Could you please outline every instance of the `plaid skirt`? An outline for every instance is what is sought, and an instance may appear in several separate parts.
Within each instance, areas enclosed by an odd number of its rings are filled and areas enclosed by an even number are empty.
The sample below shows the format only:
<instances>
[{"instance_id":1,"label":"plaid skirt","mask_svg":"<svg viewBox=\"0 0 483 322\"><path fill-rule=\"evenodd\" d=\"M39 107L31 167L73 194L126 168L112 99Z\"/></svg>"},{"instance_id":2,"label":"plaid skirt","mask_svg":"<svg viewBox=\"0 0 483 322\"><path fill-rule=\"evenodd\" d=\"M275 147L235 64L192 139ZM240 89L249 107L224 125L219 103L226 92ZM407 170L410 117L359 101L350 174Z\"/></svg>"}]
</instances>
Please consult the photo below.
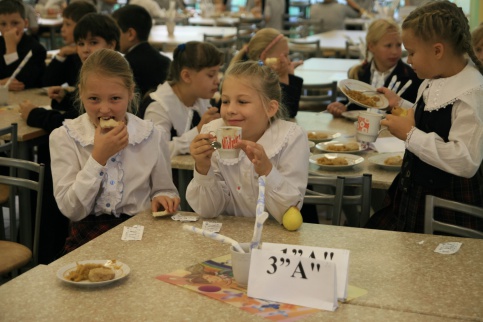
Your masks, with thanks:
<instances>
[{"instance_id":1,"label":"plaid skirt","mask_svg":"<svg viewBox=\"0 0 483 322\"><path fill-rule=\"evenodd\" d=\"M470 179L453 176L451 182L448 186L443 188L425 187L412 183L407 192L403 192L399 187L399 174L395 179L389 189L384 201L384 207L372 215L365 228L420 233L424 233L425 195L432 195L446 199L482 207L483 205L483 195L480 189L478 180L476 176ZM466 214L445 209L440 208L436 208L434 212L434 218L440 221L481 231L483 231L483 219L476 218Z\"/></svg>"},{"instance_id":2,"label":"plaid skirt","mask_svg":"<svg viewBox=\"0 0 483 322\"><path fill-rule=\"evenodd\" d=\"M91 215L77 222L70 222L69 235L66 240L63 250L63 255L68 253L100 235L123 222L132 217L122 213L119 218L112 215L104 214L99 216Z\"/></svg>"}]
</instances>

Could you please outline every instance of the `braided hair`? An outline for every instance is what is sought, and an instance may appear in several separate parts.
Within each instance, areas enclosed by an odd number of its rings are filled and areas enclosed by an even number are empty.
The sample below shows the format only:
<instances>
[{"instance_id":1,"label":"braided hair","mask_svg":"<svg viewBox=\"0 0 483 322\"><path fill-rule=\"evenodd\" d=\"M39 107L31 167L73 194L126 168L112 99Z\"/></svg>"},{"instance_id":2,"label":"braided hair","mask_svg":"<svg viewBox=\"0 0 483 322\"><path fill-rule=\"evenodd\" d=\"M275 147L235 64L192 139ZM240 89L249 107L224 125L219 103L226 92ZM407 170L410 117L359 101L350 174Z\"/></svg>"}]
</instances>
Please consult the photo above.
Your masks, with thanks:
<instances>
[{"instance_id":1,"label":"braided hair","mask_svg":"<svg viewBox=\"0 0 483 322\"><path fill-rule=\"evenodd\" d=\"M474 52L472 44L472 40L468 21L462 9L455 4L447 0L432 1L413 10L404 21L402 25L402 30L411 29L415 36L426 42L446 42L451 46L456 54L468 54L471 59L475 64L479 71L483 74L483 64L477 58Z\"/></svg>"}]
</instances>

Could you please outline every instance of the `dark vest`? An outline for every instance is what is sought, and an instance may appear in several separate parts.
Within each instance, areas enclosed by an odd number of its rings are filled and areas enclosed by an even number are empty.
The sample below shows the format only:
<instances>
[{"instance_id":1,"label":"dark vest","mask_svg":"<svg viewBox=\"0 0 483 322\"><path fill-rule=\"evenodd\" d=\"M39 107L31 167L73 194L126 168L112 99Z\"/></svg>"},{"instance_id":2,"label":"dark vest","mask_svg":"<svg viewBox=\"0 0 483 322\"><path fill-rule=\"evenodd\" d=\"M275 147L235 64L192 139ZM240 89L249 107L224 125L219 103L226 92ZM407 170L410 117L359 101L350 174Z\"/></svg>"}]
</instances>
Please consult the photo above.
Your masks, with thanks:
<instances>
[{"instance_id":1,"label":"dark vest","mask_svg":"<svg viewBox=\"0 0 483 322\"><path fill-rule=\"evenodd\" d=\"M401 171L401 177L400 184L402 189L406 191L412 181L420 186L437 188L446 186L450 184L453 175L426 163L421 160L410 151L406 150ZM453 103L443 108L429 112L424 110L425 103L421 97L417 105L415 113L415 126L420 130L426 133L434 132L442 138L446 142L448 142L448 137L451 126L451 118Z\"/></svg>"}]
</instances>

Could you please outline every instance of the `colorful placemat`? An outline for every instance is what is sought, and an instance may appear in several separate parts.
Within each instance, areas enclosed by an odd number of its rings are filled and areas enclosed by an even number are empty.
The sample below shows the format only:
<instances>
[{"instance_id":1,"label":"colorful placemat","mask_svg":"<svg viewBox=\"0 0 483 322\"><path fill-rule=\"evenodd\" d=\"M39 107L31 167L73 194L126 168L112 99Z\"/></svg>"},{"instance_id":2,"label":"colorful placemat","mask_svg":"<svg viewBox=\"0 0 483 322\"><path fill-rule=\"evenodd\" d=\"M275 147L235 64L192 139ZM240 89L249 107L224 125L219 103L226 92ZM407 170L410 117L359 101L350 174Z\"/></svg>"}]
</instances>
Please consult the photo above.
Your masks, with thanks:
<instances>
[{"instance_id":1,"label":"colorful placemat","mask_svg":"<svg viewBox=\"0 0 483 322\"><path fill-rule=\"evenodd\" d=\"M321 310L316 309L248 297L246 289L239 287L233 278L232 269L230 265L231 255L226 255L221 257L215 258L189 267L185 269L180 269L168 274L161 275L156 278L167 283L183 287L220 301L230 304L250 313L275 321L295 321L304 318Z\"/></svg>"}]
</instances>

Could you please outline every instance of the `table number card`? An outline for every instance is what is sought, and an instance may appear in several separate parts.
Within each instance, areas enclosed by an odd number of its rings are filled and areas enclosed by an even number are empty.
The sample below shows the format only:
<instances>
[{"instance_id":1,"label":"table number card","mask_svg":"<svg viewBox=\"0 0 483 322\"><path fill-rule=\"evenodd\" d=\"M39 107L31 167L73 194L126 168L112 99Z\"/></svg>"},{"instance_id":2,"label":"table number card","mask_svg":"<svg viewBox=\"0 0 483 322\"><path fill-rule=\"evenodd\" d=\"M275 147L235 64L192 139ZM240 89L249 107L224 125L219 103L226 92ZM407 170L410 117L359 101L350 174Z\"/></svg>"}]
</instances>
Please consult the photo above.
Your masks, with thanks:
<instances>
[{"instance_id":1,"label":"table number card","mask_svg":"<svg viewBox=\"0 0 483 322\"><path fill-rule=\"evenodd\" d=\"M344 301L347 297L348 276L349 262L349 250L328 248L314 247L297 245L293 245L270 243L262 243L262 249L284 254L321 260L334 262L336 266L337 290L337 298Z\"/></svg>"},{"instance_id":2,"label":"table number card","mask_svg":"<svg viewBox=\"0 0 483 322\"><path fill-rule=\"evenodd\" d=\"M284 254L276 250L267 250L263 249L252 249L247 295L250 297L326 310L333 311L337 308L337 293L336 268L334 262L316 259L307 257L295 256L292 254Z\"/></svg>"}]
</instances>

